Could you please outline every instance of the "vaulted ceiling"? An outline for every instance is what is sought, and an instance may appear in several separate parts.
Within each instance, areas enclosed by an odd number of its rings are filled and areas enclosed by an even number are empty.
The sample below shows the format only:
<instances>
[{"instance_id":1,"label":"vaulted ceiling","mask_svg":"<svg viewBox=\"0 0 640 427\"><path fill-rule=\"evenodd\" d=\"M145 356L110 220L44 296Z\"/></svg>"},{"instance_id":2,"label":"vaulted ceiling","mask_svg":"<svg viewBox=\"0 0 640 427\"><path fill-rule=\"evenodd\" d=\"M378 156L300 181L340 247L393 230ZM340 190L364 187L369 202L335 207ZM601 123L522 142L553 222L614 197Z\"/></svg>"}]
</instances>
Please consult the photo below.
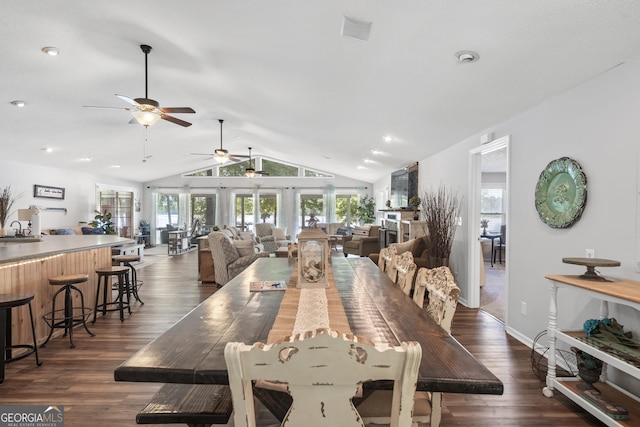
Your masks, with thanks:
<instances>
[{"instance_id":1,"label":"vaulted ceiling","mask_svg":"<svg viewBox=\"0 0 640 427\"><path fill-rule=\"evenodd\" d=\"M247 154L247 147L253 147L253 153L371 182L484 130L640 54L640 1L604 0L491 0L479 1L293 0L149 1L24 0L3 3L0 19L0 67L1 103L0 143L3 159L47 165L122 177L142 182L204 167L214 161L191 153L211 152L220 145L219 118L224 119L223 146L233 153ZM197 114L173 114L194 124L187 128L162 120L147 129L130 123L131 115L127 110L86 108L82 106L128 107L115 93L134 98L145 97L144 57L140 44L153 46L148 58L148 95L163 106L192 107ZM344 16L372 23L368 42L340 35ZM477 51L479 60L461 64L454 54L464 50ZM47 45L60 49L59 56L48 56L40 50ZM10 104L15 100L27 101L22 109Z\"/></svg>"}]
</instances>

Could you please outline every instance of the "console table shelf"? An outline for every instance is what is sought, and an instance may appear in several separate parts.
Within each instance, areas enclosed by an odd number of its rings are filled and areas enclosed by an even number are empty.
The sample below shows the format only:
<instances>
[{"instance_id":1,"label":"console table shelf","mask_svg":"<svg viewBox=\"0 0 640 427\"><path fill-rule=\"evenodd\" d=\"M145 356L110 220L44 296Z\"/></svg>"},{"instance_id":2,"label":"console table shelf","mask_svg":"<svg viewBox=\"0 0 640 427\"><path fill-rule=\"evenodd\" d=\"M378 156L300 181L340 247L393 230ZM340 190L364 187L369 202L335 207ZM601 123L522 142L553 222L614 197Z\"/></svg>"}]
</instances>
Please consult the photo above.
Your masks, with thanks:
<instances>
[{"instance_id":1,"label":"console table shelf","mask_svg":"<svg viewBox=\"0 0 640 427\"><path fill-rule=\"evenodd\" d=\"M612 282L604 282L585 280L576 276L548 275L551 295L549 314L548 334L549 338L549 355L546 387L542 390L545 396L552 397L555 389L564 394L608 426L631 426L640 425L640 398L607 381L607 366L612 367L636 379L640 379L640 367L634 358L587 339L583 331L561 331L558 326L558 314L557 293L559 288L570 288L601 301L600 318L608 317L608 303L625 305L640 311L640 283L616 279ZM609 416L581 395L577 387L580 378L556 378L556 347L557 339L579 349L604 362L602 380L594 384L606 398L625 408L629 413L629 420L617 420Z\"/></svg>"}]
</instances>

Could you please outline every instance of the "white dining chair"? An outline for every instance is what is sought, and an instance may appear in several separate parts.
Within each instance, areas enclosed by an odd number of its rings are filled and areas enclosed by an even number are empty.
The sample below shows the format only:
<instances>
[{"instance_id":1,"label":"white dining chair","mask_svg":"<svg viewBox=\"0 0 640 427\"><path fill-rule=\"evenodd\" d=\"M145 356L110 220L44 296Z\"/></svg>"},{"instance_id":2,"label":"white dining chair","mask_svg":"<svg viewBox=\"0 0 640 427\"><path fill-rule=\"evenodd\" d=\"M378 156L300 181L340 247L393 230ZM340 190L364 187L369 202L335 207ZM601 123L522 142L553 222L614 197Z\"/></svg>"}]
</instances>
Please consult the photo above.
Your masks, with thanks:
<instances>
[{"instance_id":1,"label":"white dining chair","mask_svg":"<svg viewBox=\"0 0 640 427\"><path fill-rule=\"evenodd\" d=\"M420 268L417 273L413 298L414 302L423 309L425 293L428 293L428 302L425 308L430 317L446 331L451 334L451 326L460 294L460 289L455 283L453 276L449 268L445 266L432 269ZM439 426L442 414L442 392L435 392L417 391L415 395L413 417L414 423L428 423L433 427ZM367 424L389 424L390 408L390 395L385 390L376 390L359 405L358 409Z\"/></svg>"},{"instance_id":2,"label":"white dining chair","mask_svg":"<svg viewBox=\"0 0 640 427\"><path fill-rule=\"evenodd\" d=\"M416 273L417 267L413 259L413 254L409 251L405 251L400 255L396 255L397 258L396 263L396 278L395 282L403 291L406 295L410 295Z\"/></svg>"},{"instance_id":3,"label":"white dining chair","mask_svg":"<svg viewBox=\"0 0 640 427\"><path fill-rule=\"evenodd\" d=\"M254 427L256 424L252 381L260 379L286 384L293 402L281 426L322 426L361 427L365 425L350 399L357 393L360 383L369 380L394 380L394 387L390 397L391 411L390 426L395 427L409 427L412 423L411 415L418 372L422 354L420 345L415 342L404 342L398 347L387 346L380 348L365 340L351 335L346 335L327 329L320 329L316 331L300 334L285 341L269 345L257 343L252 346L237 342L229 342L224 349L234 409L234 426L239 427Z\"/></svg>"}]
</instances>

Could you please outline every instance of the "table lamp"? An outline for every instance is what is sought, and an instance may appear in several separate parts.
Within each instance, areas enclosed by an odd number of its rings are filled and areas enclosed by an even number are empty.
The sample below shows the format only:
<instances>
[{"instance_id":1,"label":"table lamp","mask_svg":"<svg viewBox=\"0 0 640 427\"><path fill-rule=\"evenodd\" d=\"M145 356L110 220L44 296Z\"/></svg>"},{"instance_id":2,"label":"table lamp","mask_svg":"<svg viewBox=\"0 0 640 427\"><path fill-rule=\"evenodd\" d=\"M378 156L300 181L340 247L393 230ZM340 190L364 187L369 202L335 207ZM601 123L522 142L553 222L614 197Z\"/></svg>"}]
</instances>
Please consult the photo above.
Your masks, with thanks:
<instances>
[{"instance_id":1,"label":"table lamp","mask_svg":"<svg viewBox=\"0 0 640 427\"><path fill-rule=\"evenodd\" d=\"M32 215L36 214L37 212L36 210L32 209L18 209L18 221L28 221L28 228L29 232L28 235L31 235L32 227L31 218L32 220ZM25 233L23 232L23 234L27 234Z\"/></svg>"}]
</instances>

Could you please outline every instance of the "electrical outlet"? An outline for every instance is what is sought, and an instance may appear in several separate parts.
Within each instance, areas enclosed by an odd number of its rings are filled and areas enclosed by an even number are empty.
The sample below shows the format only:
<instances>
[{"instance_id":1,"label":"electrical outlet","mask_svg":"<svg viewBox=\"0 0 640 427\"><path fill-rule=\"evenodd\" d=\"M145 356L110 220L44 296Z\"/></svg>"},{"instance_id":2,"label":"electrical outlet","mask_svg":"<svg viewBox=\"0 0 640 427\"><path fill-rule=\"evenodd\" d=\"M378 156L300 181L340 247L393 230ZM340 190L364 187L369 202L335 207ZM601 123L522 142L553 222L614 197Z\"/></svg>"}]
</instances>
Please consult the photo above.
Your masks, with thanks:
<instances>
[{"instance_id":1,"label":"electrical outlet","mask_svg":"<svg viewBox=\"0 0 640 427\"><path fill-rule=\"evenodd\" d=\"M593 249L586 249L586 258L595 258L595 250Z\"/></svg>"},{"instance_id":2,"label":"electrical outlet","mask_svg":"<svg viewBox=\"0 0 640 427\"><path fill-rule=\"evenodd\" d=\"M527 303L525 302L521 302L521 314L524 316L528 315L527 314Z\"/></svg>"}]
</instances>

